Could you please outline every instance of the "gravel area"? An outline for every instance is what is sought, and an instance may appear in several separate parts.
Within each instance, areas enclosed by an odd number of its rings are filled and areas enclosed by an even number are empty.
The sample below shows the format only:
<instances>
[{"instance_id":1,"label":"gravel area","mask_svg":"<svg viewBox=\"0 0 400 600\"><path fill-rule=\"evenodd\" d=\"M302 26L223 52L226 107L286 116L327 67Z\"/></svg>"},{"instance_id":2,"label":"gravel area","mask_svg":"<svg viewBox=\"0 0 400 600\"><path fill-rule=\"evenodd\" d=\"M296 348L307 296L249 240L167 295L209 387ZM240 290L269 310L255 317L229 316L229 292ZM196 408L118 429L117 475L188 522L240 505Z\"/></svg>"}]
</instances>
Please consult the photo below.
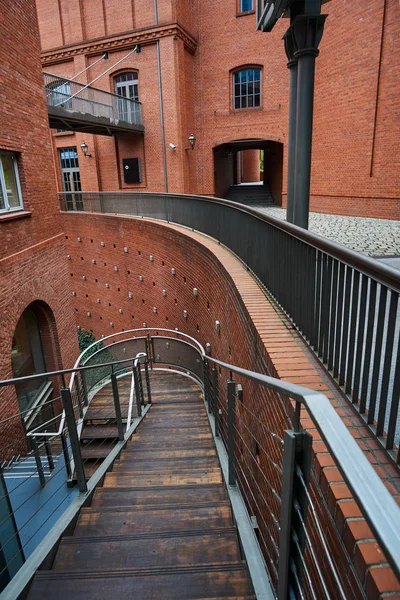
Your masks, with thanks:
<instances>
[{"instance_id":1,"label":"gravel area","mask_svg":"<svg viewBox=\"0 0 400 600\"><path fill-rule=\"evenodd\" d=\"M352 249L366 255L377 258L384 257L400 257L400 221L388 220L315 213L310 213L309 222L309 231L347 246ZM264 213L277 218L286 219L286 209L273 206L251 206Z\"/></svg>"}]
</instances>

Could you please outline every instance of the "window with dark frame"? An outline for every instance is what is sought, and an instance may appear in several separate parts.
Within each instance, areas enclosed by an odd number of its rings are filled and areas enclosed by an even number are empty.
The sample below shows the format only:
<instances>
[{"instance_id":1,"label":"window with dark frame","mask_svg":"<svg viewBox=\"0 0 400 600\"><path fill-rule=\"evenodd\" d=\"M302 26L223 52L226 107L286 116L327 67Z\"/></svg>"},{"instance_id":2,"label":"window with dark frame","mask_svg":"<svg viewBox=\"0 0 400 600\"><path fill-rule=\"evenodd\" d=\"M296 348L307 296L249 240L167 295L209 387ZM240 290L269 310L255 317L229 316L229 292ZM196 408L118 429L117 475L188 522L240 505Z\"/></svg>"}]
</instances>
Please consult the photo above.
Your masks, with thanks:
<instances>
[{"instance_id":1,"label":"window with dark frame","mask_svg":"<svg viewBox=\"0 0 400 600\"><path fill-rule=\"evenodd\" d=\"M249 68L237 71L233 75L233 109L239 109L255 108L261 106L261 69L253 68Z\"/></svg>"},{"instance_id":2,"label":"window with dark frame","mask_svg":"<svg viewBox=\"0 0 400 600\"><path fill-rule=\"evenodd\" d=\"M128 102L127 100L132 100L139 103L138 72L127 72L119 75L114 78L115 94L121 97L118 101L118 114L120 119L125 121L132 122L132 115L134 117L131 113L136 113L139 109L137 105L132 102ZM136 122L134 118L133 122Z\"/></svg>"},{"instance_id":3,"label":"window with dark frame","mask_svg":"<svg viewBox=\"0 0 400 600\"><path fill-rule=\"evenodd\" d=\"M253 11L253 0L239 0L239 12L242 13Z\"/></svg>"},{"instance_id":4,"label":"window with dark frame","mask_svg":"<svg viewBox=\"0 0 400 600\"><path fill-rule=\"evenodd\" d=\"M0 213L15 211L23 209L23 205L18 172L17 157L15 153L0 150Z\"/></svg>"}]
</instances>

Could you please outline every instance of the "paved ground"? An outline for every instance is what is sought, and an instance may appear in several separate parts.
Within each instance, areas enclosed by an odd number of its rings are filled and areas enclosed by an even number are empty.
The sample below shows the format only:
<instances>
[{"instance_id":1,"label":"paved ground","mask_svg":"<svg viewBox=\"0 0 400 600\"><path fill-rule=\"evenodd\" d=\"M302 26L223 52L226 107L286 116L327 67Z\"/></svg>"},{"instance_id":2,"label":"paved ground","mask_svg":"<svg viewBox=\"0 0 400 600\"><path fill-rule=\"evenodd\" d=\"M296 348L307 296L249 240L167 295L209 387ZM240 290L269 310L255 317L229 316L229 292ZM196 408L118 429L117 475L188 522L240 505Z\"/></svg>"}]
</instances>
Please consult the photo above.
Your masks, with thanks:
<instances>
[{"instance_id":1,"label":"paved ground","mask_svg":"<svg viewBox=\"0 0 400 600\"><path fill-rule=\"evenodd\" d=\"M317 234L347 246L352 249L369 256L377 258L384 257L397 258L393 261L386 263L394 267L399 267L400 263L397 259L400 255L400 221L385 220L369 218L341 216L328 214L310 213L309 230ZM286 209L277 207L253 206L271 216L282 219L286 219Z\"/></svg>"}]
</instances>

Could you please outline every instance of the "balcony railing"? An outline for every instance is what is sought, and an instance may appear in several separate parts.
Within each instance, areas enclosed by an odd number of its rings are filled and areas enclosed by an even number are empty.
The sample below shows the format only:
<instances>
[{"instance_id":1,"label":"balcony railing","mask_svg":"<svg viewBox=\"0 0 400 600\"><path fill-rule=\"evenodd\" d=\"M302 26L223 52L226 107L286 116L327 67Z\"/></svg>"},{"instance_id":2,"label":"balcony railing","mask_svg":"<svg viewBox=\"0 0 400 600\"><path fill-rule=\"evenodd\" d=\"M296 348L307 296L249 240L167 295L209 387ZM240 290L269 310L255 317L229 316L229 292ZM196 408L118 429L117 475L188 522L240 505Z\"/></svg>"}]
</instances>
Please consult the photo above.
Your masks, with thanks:
<instances>
[{"instance_id":1,"label":"balcony railing","mask_svg":"<svg viewBox=\"0 0 400 600\"><path fill-rule=\"evenodd\" d=\"M46 101L49 108L49 115L55 119L58 115L71 118L75 115L86 116L86 118L106 119L111 125L119 127L130 126L142 126L142 111L140 102L95 88L55 75L44 72L44 81L46 96ZM58 127L56 122L53 126Z\"/></svg>"},{"instance_id":2,"label":"balcony railing","mask_svg":"<svg viewBox=\"0 0 400 600\"><path fill-rule=\"evenodd\" d=\"M224 244L240 257L270 292L345 392L348 398L359 411L378 439L400 465L400 369L396 367L400 360L400 272L324 238L240 204L216 198L171 194L105 192L79 193L81 210L153 218L175 223L203 232ZM61 210L76 210L64 194L60 194Z\"/></svg>"}]
</instances>

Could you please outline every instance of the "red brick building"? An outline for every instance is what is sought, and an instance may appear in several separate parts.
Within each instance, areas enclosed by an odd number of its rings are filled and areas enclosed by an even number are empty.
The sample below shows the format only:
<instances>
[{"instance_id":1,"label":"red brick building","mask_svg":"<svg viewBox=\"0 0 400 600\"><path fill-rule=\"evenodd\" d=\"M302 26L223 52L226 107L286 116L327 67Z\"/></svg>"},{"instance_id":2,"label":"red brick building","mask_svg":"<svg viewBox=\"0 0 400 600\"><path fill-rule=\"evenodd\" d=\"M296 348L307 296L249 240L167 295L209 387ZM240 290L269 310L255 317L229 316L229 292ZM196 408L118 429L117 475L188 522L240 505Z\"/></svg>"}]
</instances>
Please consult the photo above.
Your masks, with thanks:
<instances>
[{"instance_id":1,"label":"red brick building","mask_svg":"<svg viewBox=\"0 0 400 600\"><path fill-rule=\"evenodd\" d=\"M0 61L2 65L0 83L0 284L0 380L72 366L78 352L76 330L66 258L65 238L62 229L56 193L46 105L43 95L43 81L39 57L39 40L34 5L20 0L4 0L1 13L8 16L1 23ZM51 382L39 380L28 387L21 385L15 393L13 388L2 388L0 395L0 414L2 419L34 405L43 393L51 393ZM10 434L11 445L4 449L4 425L2 431L2 460L15 452L16 438ZM18 428L22 423L11 421L9 426Z\"/></svg>"},{"instance_id":2,"label":"red brick building","mask_svg":"<svg viewBox=\"0 0 400 600\"><path fill-rule=\"evenodd\" d=\"M282 38L289 22L282 19L271 34L255 31L254 0L226 0L216 3L209 0L188 3L181 0L135 0L94 0L86 4L76 0L37 0L43 69L58 76L71 77L96 62L106 50L110 59L99 62L76 79L87 84L109 69L93 86L112 92L117 91L121 74L131 77L131 97L140 98L145 134L122 133L109 137L78 133L53 133L54 154L59 190L61 190L60 151L64 148L76 148L83 191L133 190L209 194L224 197L232 184L259 179L259 149L265 152L264 178L277 205L286 202L288 98L289 77ZM400 218L400 170L398 142L400 135L398 98L399 64L394 58L400 51L398 0L374 0L367 5L359 0L350 4L334 1L323 5L328 17L317 63L311 203L311 210L353 215ZM126 158L140 158L141 175L136 183L124 183L123 162ZM130 52L136 43L141 45L141 53L131 55L114 68L110 68ZM197 139L194 151L187 150L188 136L193 133ZM85 158L78 148L83 141L88 145L91 156Z\"/></svg>"}]
</instances>

